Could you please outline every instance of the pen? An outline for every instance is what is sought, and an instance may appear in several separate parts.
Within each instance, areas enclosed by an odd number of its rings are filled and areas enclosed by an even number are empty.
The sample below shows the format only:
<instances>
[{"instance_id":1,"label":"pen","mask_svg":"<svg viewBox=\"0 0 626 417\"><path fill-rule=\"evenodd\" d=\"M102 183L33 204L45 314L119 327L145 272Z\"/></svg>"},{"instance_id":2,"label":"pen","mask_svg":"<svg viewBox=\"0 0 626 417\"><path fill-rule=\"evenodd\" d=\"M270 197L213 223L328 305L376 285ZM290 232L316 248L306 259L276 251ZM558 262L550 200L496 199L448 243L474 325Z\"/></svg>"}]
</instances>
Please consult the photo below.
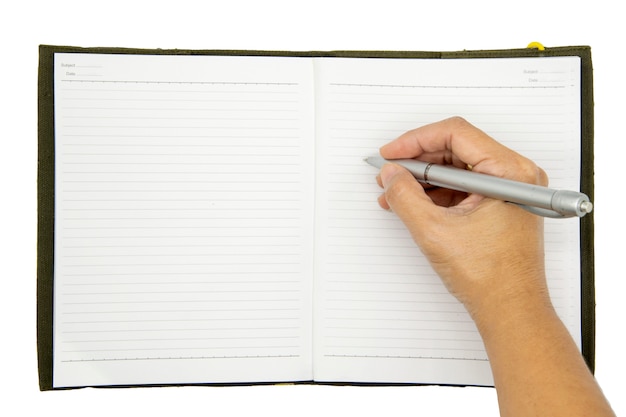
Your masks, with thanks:
<instances>
[{"instance_id":1,"label":"pen","mask_svg":"<svg viewBox=\"0 0 626 417\"><path fill-rule=\"evenodd\" d=\"M378 156L364 158L367 163L380 169L386 163L391 162L402 166L409 170L418 181L426 184L469 193L474 193L519 205L531 213L547 217L561 218L577 216L581 218L592 211L593 205L585 194L574 191L552 189L547 187L510 180L453 167L434 164L411 159L387 160Z\"/></svg>"}]
</instances>

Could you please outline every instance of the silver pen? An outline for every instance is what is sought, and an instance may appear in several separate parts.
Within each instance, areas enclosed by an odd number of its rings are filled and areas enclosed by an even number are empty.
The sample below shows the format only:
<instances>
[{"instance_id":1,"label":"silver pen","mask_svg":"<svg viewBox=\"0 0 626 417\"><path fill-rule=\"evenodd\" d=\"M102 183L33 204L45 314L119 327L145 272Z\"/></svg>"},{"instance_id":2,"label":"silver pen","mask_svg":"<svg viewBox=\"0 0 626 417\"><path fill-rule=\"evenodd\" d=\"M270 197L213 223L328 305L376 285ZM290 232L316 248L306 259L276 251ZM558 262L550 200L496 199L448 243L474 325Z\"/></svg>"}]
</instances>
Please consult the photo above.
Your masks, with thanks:
<instances>
[{"instance_id":1,"label":"silver pen","mask_svg":"<svg viewBox=\"0 0 626 417\"><path fill-rule=\"evenodd\" d=\"M409 159L387 160L378 156L372 156L364 159L367 163L380 169L387 162L398 164L409 170L418 181L426 184L469 193L474 193L516 204L530 212L541 216L557 218L574 217L582 217L589 213L593 210L593 205L586 194L574 191L552 189L547 187L510 180L462 169Z\"/></svg>"}]
</instances>

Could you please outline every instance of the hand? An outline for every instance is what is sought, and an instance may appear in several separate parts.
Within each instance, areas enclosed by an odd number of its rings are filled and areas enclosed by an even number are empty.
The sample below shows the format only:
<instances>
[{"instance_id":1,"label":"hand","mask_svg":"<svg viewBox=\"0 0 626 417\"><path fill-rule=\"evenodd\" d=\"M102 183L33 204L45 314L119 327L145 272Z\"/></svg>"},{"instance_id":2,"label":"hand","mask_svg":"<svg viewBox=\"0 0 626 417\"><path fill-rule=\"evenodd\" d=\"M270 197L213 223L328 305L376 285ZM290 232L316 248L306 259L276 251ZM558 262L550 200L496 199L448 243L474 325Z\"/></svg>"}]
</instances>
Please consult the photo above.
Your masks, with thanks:
<instances>
[{"instance_id":1,"label":"hand","mask_svg":"<svg viewBox=\"0 0 626 417\"><path fill-rule=\"evenodd\" d=\"M448 190L422 187L406 169L391 163L382 167L378 180L384 191L378 202L383 208L392 209L403 221L419 246L448 288L465 306L474 319L483 339L493 374L502 416L615 416L583 360L573 340L551 305L545 278L543 236L543 218L529 213L514 205L476 195L468 195ZM461 118L452 118L407 132L380 149L381 156L388 159L409 158L472 169L478 172L541 185L547 185L547 175L531 161L501 145L484 133Z\"/></svg>"},{"instance_id":2,"label":"hand","mask_svg":"<svg viewBox=\"0 0 626 417\"><path fill-rule=\"evenodd\" d=\"M423 188L408 171L398 165L385 164L377 180L385 191L378 203L384 208L393 210L403 221L418 245L451 292L463 303L472 315L480 311L481 307L496 302L500 304L506 298L508 307L514 296L526 297L530 294L542 303L549 303L544 270L543 219L508 203L440 188ZM474 171L534 184L547 185L546 173L531 161L505 147L463 119L456 117L410 131L379 149L385 159L413 158L440 164L451 164L460 168L470 167Z\"/></svg>"}]
</instances>

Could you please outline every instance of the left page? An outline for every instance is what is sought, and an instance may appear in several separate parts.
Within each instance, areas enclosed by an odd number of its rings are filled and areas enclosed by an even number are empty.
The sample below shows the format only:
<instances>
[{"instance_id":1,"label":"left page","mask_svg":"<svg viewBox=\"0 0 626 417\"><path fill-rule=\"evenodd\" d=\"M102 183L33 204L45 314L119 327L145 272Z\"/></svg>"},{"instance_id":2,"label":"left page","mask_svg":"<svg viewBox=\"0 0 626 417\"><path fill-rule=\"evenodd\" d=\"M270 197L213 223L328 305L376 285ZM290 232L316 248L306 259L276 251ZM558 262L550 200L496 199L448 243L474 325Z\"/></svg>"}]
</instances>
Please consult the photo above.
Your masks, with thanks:
<instances>
[{"instance_id":1,"label":"left page","mask_svg":"<svg viewBox=\"0 0 626 417\"><path fill-rule=\"evenodd\" d=\"M55 204L54 387L150 384L226 383L311 380L311 292L313 208L313 130L312 63L309 59L292 58L89 54L55 54Z\"/></svg>"}]
</instances>

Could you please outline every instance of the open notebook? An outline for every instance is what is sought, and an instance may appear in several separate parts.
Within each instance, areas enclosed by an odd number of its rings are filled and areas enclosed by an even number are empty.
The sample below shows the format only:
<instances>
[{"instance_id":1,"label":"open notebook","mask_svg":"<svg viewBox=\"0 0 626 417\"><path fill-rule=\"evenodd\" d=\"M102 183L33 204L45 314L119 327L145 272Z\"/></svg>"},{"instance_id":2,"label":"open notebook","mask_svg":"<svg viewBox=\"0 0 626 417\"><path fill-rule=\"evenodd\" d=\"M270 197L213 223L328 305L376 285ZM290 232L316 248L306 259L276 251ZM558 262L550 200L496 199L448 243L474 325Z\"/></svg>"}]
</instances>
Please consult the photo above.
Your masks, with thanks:
<instances>
[{"instance_id":1,"label":"open notebook","mask_svg":"<svg viewBox=\"0 0 626 417\"><path fill-rule=\"evenodd\" d=\"M41 389L88 386L308 381L354 383L408 383L489 385L493 383L483 344L467 312L444 288L396 216L377 207L376 170L362 161L404 131L454 115L461 115L508 146L534 160L548 172L554 188L579 189L581 176L581 57L575 56L449 59L373 58L314 56L197 55L78 50L42 47L50 66L40 68L52 94L40 96L40 184L39 344ZM546 225L546 255L551 295L561 318L582 348L581 256L579 219L547 220ZM52 187L42 191L42 180Z\"/></svg>"}]
</instances>

